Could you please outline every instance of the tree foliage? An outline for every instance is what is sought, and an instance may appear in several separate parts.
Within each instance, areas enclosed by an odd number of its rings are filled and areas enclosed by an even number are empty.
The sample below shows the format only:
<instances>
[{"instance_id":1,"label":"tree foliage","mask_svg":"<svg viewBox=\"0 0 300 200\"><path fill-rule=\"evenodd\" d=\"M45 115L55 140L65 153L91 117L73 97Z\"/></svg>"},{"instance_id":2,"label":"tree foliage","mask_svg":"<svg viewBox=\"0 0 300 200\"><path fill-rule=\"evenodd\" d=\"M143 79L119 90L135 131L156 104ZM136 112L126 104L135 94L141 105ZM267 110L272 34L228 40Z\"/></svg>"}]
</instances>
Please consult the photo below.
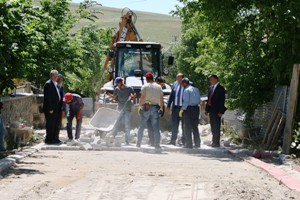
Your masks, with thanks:
<instances>
[{"instance_id":1,"label":"tree foliage","mask_svg":"<svg viewBox=\"0 0 300 200\"><path fill-rule=\"evenodd\" d=\"M105 52L102 48L107 48L108 43L106 36L107 31L99 29L94 26L84 27L74 33L73 28L81 19L97 20L97 11L90 8L97 4L96 1L86 0L80 3L78 10L72 13L69 9L69 0L41 0L38 4L30 0L22 0L6 1L0 0L0 61L1 65L0 74L0 94L7 94L14 86L13 78L24 78L41 88L47 79L49 79L49 70L55 69L64 74L68 74L71 79L66 82L72 90L90 96L94 96L93 86L99 82L101 73L100 71L102 58ZM76 81L72 81L71 77L75 77ZM76 83L80 80L79 84Z\"/></svg>"},{"instance_id":2,"label":"tree foliage","mask_svg":"<svg viewBox=\"0 0 300 200\"><path fill-rule=\"evenodd\" d=\"M183 22L183 32L182 39L177 50L178 68L183 67L185 73L189 74L194 73L196 79L196 74L201 78L209 74L214 73L218 74L225 85L230 99L229 104L232 108L241 107L250 117L257 106L269 100L272 95L272 91L275 85L280 84L289 84L293 64L300 62L300 36L299 32L300 24L300 3L296 0L274 1L269 1L251 0L247 1L231 0L224 1L212 0L199 0L195 1L183 0L178 0L184 4L183 8L178 7L174 13L182 18Z\"/></svg>"}]
</instances>

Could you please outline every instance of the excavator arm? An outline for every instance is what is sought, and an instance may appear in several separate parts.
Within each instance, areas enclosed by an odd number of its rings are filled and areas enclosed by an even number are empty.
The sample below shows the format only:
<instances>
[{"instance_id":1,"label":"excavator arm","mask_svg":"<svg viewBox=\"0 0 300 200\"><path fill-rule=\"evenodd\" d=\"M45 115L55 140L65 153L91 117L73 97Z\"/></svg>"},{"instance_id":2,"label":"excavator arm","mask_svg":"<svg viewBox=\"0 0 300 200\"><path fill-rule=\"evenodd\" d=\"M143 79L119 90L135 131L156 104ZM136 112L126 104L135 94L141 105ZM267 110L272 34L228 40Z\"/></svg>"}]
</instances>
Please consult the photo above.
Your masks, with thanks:
<instances>
[{"instance_id":1,"label":"excavator arm","mask_svg":"<svg viewBox=\"0 0 300 200\"><path fill-rule=\"evenodd\" d=\"M120 22L118 31L113 35L112 40L110 44L109 51L106 57L106 59L104 63L104 68L107 69L109 65L109 60L110 62L111 60L109 73L107 77L106 82L111 81L114 70L115 59L114 58L110 52L113 52L113 46L116 42L123 41L143 41L141 38L135 25L135 22L137 18L136 14L128 8L123 8L122 13L121 22ZM125 10L128 10L126 14L123 15L123 14Z\"/></svg>"}]
</instances>

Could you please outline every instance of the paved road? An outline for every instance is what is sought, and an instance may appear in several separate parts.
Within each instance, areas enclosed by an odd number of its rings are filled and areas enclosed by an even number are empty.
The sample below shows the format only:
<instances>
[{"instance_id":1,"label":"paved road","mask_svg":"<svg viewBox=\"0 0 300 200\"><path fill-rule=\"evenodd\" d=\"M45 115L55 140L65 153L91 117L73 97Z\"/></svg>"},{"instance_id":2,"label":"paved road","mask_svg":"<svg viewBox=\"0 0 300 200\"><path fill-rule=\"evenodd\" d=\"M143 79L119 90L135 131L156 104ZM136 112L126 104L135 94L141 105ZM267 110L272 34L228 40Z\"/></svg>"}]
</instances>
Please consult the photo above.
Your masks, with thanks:
<instances>
[{"instance_id":1,"label":"paved road","mask_svg":"<svg viewBox=\"0 0 300 200\"><path fill-rule=\"evenodd\" d=\"M70 199L87 200L154 200L225 199L252 199L273 199L300 199L300 194L290 190L262 171L227 154L203 154L165 153L157 154L141 152L113 151L49 151L40 151L24 159L0 179L0 200L6 200L61 199L66 200Z\"/></svg>"}]
</instances>

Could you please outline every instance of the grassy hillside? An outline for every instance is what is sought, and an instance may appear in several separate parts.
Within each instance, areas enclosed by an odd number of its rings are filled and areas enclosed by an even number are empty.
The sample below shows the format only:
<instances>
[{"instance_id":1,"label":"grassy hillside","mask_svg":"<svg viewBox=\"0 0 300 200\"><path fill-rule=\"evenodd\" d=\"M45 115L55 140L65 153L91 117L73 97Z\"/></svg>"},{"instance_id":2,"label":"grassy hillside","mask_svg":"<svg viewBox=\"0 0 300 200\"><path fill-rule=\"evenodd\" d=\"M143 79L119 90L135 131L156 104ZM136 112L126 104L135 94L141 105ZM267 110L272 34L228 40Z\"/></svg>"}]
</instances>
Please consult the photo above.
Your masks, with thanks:
<instances>
[{"instance_id":1,"label":"grassy hillside","mask_svg":"<svg viewBox=\"0 0 300 200\"><path fill-rule=\"evenodd\" d=\"M134 11L138 18L136 24L136 26L143 40L146 41L158 42L162 44L164 48L168 47L171 42L174 41L174 36L179 36L181 31L181 22L179 18L174 17L167 15L138 11ZM104 13L97 15L99 19L95 22L84 20L80 22L79 26L83 26L88 24L95 23L104 28L113 28L117 29L120 21L121 13L122 9L111 8L99 6L94 8ZM78 4L71 4L70 9L73 10L78 8Z\"/></svg>"}]
</instances>

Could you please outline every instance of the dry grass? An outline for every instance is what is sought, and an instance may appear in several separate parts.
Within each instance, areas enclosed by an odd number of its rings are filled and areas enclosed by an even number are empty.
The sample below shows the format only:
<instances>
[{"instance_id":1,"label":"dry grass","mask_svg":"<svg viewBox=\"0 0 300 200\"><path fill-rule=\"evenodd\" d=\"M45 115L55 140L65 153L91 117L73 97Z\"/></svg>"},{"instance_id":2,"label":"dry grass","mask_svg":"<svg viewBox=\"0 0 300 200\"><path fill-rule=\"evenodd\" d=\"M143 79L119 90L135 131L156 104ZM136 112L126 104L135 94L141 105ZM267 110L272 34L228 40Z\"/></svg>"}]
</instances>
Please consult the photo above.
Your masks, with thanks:
<instances>
[{"instance_id":1,"label":"dry grass","mask_svg":"<svg viewBox=\"0 0 300 200\"><path fill-rule=\"evenodd\" d=\"M158 42L162 44L165 48L169 46L171 42L173 42L175 36L179 36L181 31L181 21L179 18L167 15L146 12L136 11L134 12L137 14L138 20L137 18L136 26L143 40L146 41ZM96 22L92 22L87 20L81 20L79 24L74 29L78 29L83 26L88 24L92 24L94 23L98 25L103 28L112 28L117 29L118 27L121 15L121 9L98 6L93 8L103 13L96 16L99 18ZM73 10L77 9L78 4L71 4L70 9Z\"/></svg>"}]
</instances>

